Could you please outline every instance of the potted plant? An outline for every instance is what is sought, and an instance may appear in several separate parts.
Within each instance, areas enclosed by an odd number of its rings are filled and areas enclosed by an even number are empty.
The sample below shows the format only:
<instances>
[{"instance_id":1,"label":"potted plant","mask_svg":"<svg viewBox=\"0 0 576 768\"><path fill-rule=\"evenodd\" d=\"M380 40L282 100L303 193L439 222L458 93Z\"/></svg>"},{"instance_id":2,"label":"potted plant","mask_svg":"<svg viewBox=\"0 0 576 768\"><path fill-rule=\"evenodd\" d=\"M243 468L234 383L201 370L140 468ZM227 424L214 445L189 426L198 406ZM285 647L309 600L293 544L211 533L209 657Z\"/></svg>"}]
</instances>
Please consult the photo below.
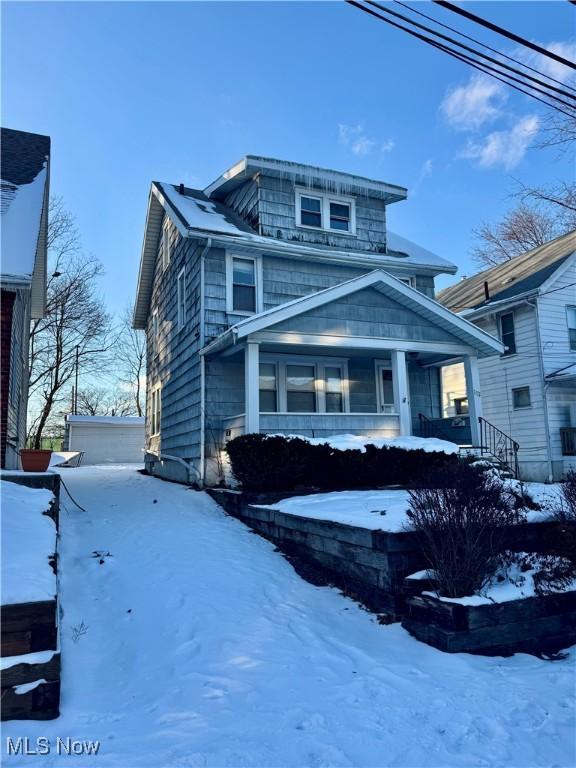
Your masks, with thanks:
<instances>
[{"instance_id":1,"label":"potted plant","mask_svg":"<svg viewBox=\"0 0 576 768\"><path fill-rule=\"evenodd\" d=\"M52 451L45 449L21 449L20 454L23 472L45 472L49 467Z\"/></svg>"}]
</instances>

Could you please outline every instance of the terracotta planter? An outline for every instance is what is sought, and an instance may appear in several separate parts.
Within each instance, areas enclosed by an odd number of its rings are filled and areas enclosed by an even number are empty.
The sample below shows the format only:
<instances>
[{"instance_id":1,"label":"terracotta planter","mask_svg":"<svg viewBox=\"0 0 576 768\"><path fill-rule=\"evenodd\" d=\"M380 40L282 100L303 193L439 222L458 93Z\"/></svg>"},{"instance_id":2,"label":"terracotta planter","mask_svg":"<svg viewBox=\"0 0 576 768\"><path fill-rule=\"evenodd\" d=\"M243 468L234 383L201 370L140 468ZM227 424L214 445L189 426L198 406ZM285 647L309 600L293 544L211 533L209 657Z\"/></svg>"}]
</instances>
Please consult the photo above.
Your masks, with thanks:
<instances>
[{"instance_id":1,"label":"terracotta planter","mask_svg":"<svg viewBox=\"0 0 576 768\"><path fill-rule=\"evenodd\" d=\"M22 468L25 472L45 472L49 467L52 451L43 449L21 449L20 453Z\"/></svg>"}]
</instances>

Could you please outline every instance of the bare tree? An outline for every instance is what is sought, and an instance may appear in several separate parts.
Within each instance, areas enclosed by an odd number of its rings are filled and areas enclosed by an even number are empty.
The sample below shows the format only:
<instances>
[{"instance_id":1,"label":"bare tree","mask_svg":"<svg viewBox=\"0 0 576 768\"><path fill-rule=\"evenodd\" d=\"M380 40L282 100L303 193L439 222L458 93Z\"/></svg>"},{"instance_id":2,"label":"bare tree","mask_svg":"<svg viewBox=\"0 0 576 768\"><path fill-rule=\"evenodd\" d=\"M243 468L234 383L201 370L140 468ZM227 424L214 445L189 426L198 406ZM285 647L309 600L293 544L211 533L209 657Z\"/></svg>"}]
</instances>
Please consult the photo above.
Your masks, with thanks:
<instances>
[{"instance_id":1,"label":"bare tree","mask_svg":"<svg viewBox=\"0 0 576 768\"><path fill-rule=\"evenodd\" d=\"M119 366L119 382L125 386L133 400L135 411L138 416L142 416L144 412L145 376L146 372L146 338L143 331L134 329L132 325L133 307L127 306L121 319L120 333L114 356Z\"/></svg>"},{"instance_id":2,"label":"bare tree","mask_svg":"<svg viewBox=\"0 0 576 768\"><path fill-rule=\"evenodd\" d=\"M60 199L51 203L48 239L49 245L49 273L46 317L32 322L30 336L30 402L35 415L29 428L29 441L36 449L41 446L43 433L55 414L56 407L63 404L78 365L84 375L98 372L103 362L102 355L110 346L110 318L96 293L97 279L102 273L102 267L97 260L82 254L79 236L72 216L64 207Z\"/></svg>"},{"instance_id":3,"label":"bare tree","mask_svg":"<svg viewBox=\"0 0 576 768\"><path fill-rule=\"evenodd\" d=\"M516 206L506 214L499 223L483 223L473 232L478 243L472 251L472 256L481 267L486 268L506 261L534 248L538 247L563 234L576 228L576 185L571 182L562 182L551 188L530 187L520 183L518 189L512 196L520 200Z\"/></svg>"},{"instance_id":4,"label":"bare tree","mask_svg":"<svg viewBox=\"0 0 576 768\"><path fill-rule=\"evenodd\" d=\"M556 112L550 112L544 120L541 127L540 135L540 139L536 146L542 148L556 148L562 154L571 150L576 140L576 109L573 114L569 115Z\"/></svg>"},{"instance_id":5,"label":"bare tree","mask_svg":"<svg viewBox=\"0 0 576 768\"><path fill-rule=\"evenodd\" d=\"M117 391L115 388L109 388L94 386L89 386L78 390L77 401L78 412L80 415L103 416L130 416L141 415L136 412L135 404L131 395Z\"/></svg>"}]
</instances>

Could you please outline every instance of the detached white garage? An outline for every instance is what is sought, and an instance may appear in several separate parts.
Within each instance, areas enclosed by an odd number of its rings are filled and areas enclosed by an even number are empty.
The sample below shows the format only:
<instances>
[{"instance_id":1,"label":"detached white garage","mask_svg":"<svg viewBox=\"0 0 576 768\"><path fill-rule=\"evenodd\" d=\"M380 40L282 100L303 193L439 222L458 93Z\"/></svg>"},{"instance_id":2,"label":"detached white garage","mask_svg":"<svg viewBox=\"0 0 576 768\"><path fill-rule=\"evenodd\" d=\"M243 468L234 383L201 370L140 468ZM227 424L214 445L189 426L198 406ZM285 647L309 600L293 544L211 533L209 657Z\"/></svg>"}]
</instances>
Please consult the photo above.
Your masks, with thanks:
<instances>
[{"instance_id":1,"label":"detached white garage","mask_svg":"<svg viewBox=\"0 0 576 768\"><path fill-rule=\"evenodd\" d=\"M144 455L143 450L145 442L145 417L86 416L70 415L66 417L66 437L64 443L64 449L70 451L84 451L83 465L90 465L116 463L144 463Z\"/></svg>"}]
</instances>

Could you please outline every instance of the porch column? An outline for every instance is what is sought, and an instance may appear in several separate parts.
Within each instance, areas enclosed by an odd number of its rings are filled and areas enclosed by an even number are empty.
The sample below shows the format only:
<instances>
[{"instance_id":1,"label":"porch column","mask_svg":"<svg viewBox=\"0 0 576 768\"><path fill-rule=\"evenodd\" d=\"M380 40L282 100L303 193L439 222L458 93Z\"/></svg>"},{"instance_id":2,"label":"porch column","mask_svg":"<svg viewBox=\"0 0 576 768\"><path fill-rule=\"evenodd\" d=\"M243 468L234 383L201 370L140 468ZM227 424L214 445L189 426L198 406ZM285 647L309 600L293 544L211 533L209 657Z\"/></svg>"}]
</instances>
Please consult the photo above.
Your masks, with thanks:
<instances>
[{"instance_id":1,"label":"porch column","mask_svg":"<svg viewBox=\"0 0 576 768\"><path fill-rule=\"evenodd\" d=\"M259 346L258 342L247 341L245 348L245 433L259 433Z\"/></svg>"},{"instance_id":2,"label":"porch column","mask_svg":"<svg viewBox=\"0 0 576 768\"><path fill-rule=\"evenodd\" d=\"M410 405L405 351L401 350L391 350L391 357L394 394L397 410L399 414L400 435L410 435L412 430L411 427L411 412Z\"/></svg>"},{"instance_id":3,"label":"porch column","mask_svg":"<svg viewBox=\"0 0 576 768\"><path fill-rule=\"evenodd\" d=\"M464 360L466 387L470 424L472 445L477 446L481 445L481 437L480 426L478 420L482 415L482 408L478 362L477 355L465 355Z\"/></svg>"}]
</instances>

